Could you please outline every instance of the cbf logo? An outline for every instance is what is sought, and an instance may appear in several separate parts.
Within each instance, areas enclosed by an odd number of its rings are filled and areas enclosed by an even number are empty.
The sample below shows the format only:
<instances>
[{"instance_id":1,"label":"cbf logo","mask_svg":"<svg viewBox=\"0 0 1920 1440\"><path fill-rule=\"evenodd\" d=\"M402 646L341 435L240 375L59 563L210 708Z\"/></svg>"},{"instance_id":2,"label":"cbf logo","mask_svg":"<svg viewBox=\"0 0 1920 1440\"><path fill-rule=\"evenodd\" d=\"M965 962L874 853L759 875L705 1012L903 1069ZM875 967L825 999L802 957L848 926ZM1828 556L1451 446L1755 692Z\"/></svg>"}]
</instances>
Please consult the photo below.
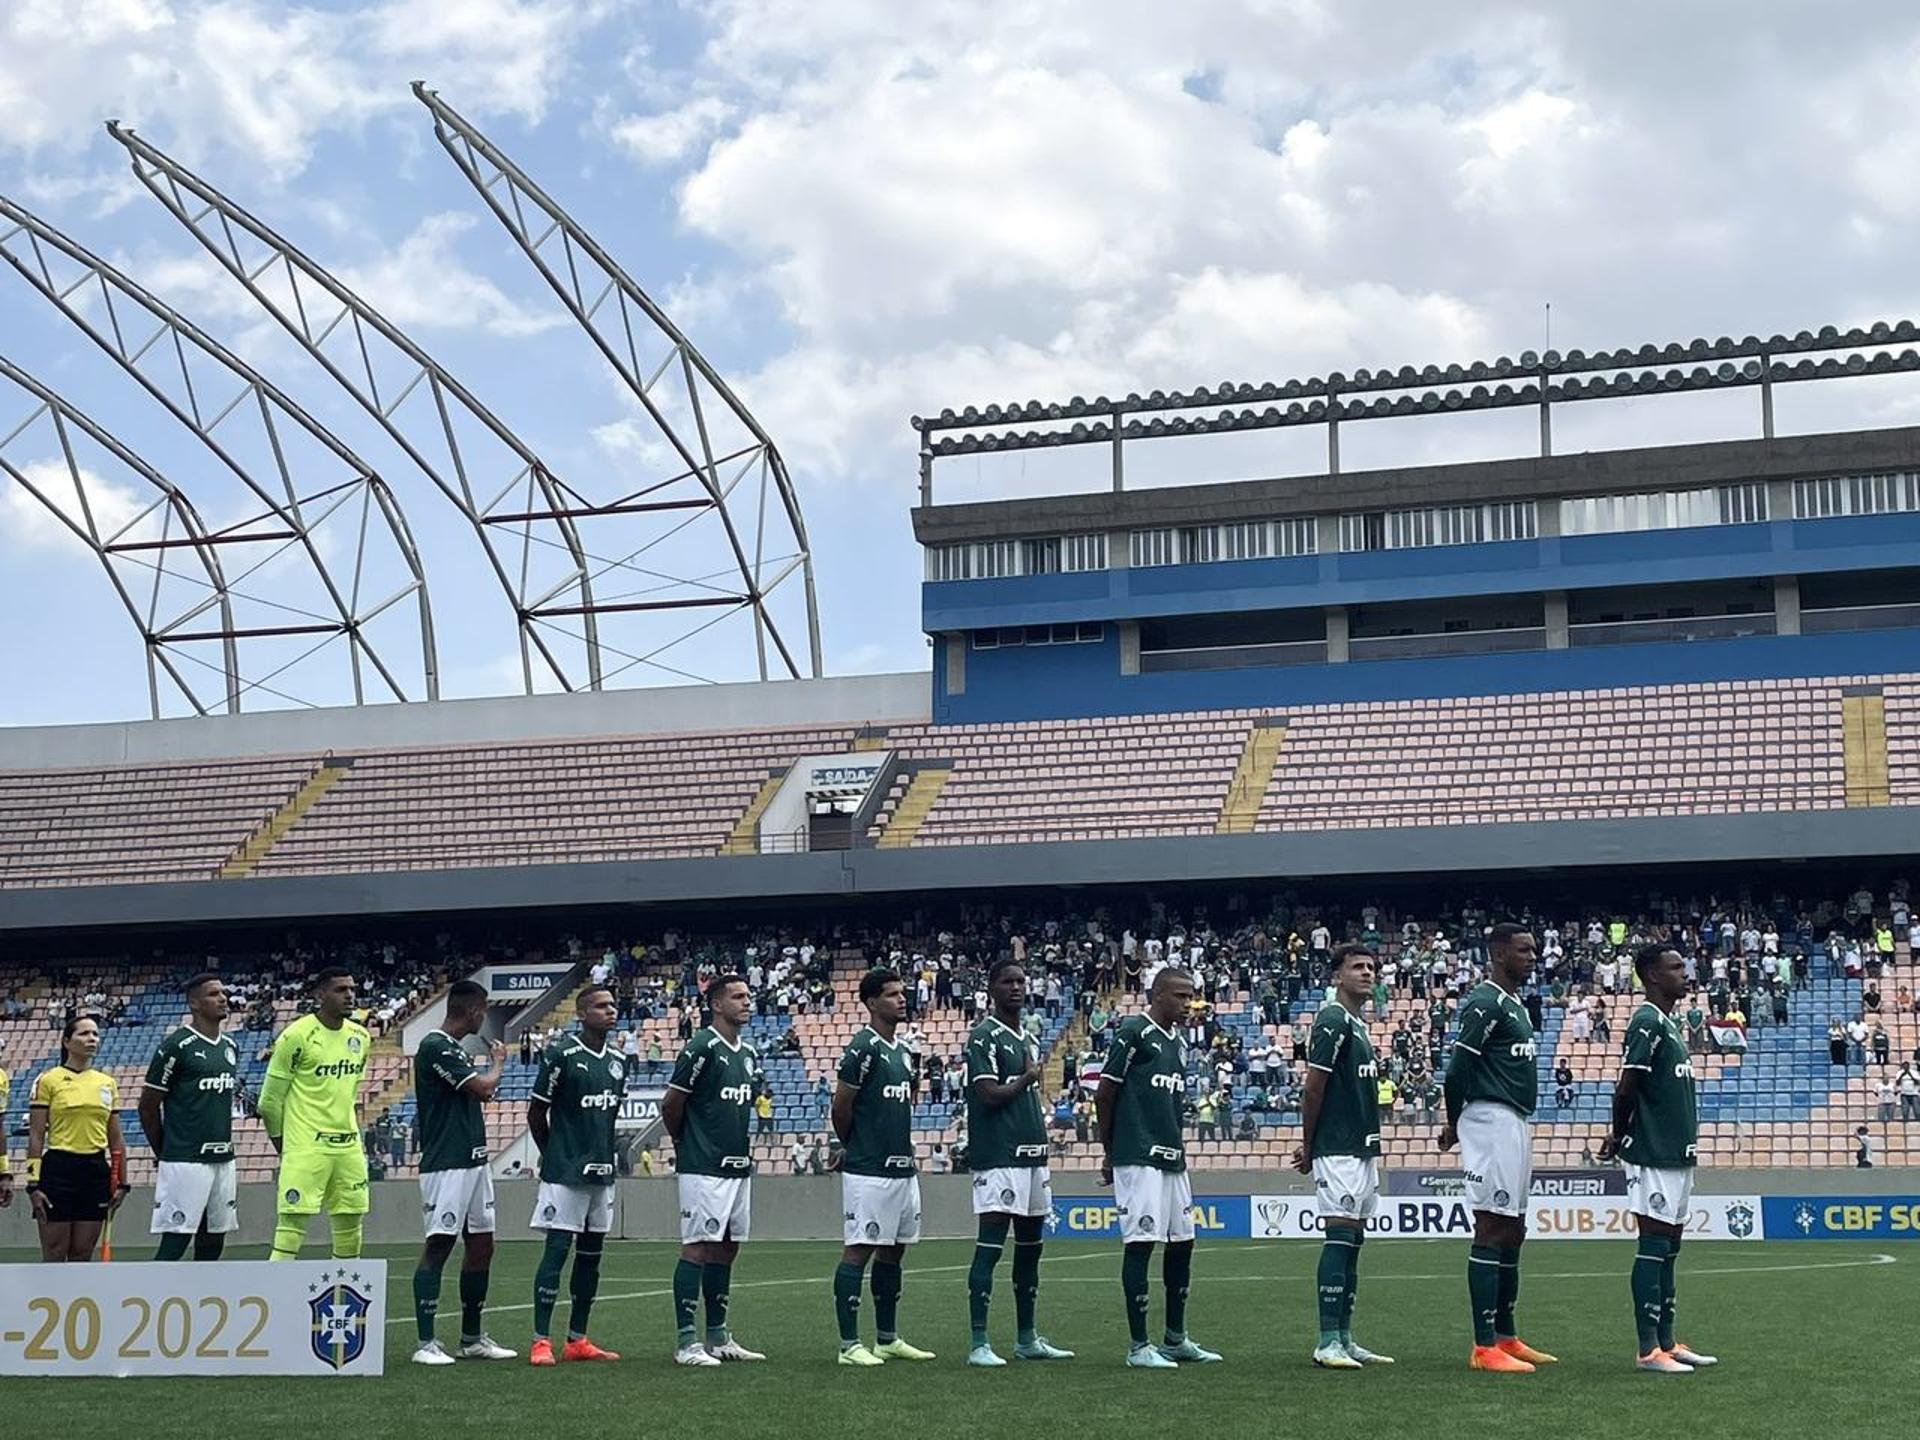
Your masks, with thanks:
<instances>
[{"instance_id":1,"label":"cbf logo","mask_svg":"<svg viewBox=\"0 0 1920 1440\"><path fill-rule=\"evenodd\" d=\"M1744 1202L1732 1202L1726 1209L1726 1222L1729 1233L1736 1239L1750 1238L1754 1233L1756 1217L1753 1206Z\"/></svg>"},{"instance_id":2,"label":"cbf logo","mask_svg":"<svg viewBox=\"0 0 1920 1440\"><path fill-rule=\"evenodd\" d=\"M316 1359L336 1371L343 1369L360 1358L366 1348L370 1299L358 1286L361 1276L341 1270L335 1271L332 1281L310 1286L309 1306L311 1323L310 1348Z\"/></svg>"},{"instance_id":3,"label":"cbf logo","mask_svg":"<svg viewBox=\"0 0 1920 1440\"><path fill-rule=\"evenodd\" d=\"M1794 1212L1794 1223L1804 1236L1810 1234L1815 1227L1817 1217L1813 1204L1803 1201L1796 1206Z\"/></svg>"}]
</instances>

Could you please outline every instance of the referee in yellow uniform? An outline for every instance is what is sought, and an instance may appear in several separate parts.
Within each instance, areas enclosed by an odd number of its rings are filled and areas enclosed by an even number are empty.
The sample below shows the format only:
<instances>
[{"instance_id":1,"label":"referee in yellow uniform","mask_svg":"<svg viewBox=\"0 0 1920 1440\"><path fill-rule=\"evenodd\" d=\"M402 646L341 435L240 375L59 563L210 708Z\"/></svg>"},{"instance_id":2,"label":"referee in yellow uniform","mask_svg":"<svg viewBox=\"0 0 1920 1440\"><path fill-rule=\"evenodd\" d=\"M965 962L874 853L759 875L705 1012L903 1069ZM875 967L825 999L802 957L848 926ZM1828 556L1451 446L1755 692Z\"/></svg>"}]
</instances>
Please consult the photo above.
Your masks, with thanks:
<instances>
[{"instance_id":1,"label":"referee in yellow uniform","mask_svg":"<svg viewBox=\"0 0 1920 1440\"><path fill-rule=\"evenodd\" d=\"M10 1167L8 1155L8 1139L5 1128L5 1119L10 1097L10 1076L4 1062L5 1040L0 1037L0 1209L6 1208L12 1204L14 1189L14 1180Z\"/></svg>"},{"instance_id":2,"label":"referee in yellow uniform","mask_svg":"<svg viewBox=\"0 0 1920 1440\"><path fill-rule=\"evenodd\" d=\"M26 1166L27 1190L40 1233L43 1261L56 1263L91 1261L105 1221L126 1196L124 1141L117 1113L117 1084L111 1075L92 1066L101 1038L100 1022L92 1016L70 1017L62 1031L62 1062L39 1076L29 1102L30 1129Z\"/></svg>"}]
</instances>

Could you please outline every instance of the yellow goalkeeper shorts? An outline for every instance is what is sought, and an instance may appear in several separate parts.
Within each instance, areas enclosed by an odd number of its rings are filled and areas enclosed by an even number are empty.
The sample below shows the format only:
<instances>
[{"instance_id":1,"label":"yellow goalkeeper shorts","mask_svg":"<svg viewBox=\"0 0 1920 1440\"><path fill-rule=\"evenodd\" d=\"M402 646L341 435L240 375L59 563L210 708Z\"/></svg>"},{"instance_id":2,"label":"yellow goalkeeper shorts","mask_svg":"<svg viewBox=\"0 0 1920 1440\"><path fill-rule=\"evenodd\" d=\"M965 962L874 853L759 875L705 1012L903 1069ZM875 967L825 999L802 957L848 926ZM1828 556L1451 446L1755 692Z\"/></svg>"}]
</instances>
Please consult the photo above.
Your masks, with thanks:
<instances>
[{"instance_id":1,"label":"yellow goalkeeper shorts","mask_svg":"<svg viewBox=\"0 0 1920 1440\"><path fill-rule=\"evenodd\" d=\"M365 1214L369 1209L370 1200L366 1157L358 1136L347 1136L342 1143L310 1143L284 1150L279 1168L277 1206L279 1213L288 1215L339 1214Z\"/></svg>"}]
</instances>

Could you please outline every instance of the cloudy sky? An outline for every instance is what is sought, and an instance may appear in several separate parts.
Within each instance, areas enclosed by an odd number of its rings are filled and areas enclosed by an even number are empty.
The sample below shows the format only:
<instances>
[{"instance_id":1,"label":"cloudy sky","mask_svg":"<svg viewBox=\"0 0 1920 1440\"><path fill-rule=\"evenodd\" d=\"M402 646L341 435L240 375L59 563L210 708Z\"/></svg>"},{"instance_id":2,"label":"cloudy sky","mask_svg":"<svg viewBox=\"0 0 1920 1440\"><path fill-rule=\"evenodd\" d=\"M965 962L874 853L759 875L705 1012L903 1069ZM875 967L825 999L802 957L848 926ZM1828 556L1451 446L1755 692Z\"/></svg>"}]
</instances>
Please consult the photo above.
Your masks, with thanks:
<instances>
[{"instance_id":1,"label":"cloudy sky","mask_svg":"<svg viewBox=\"0 0 1920 1440\"><path fill-rule=\"evenodd\" d=\"M911 414L943 406L1511 355L1547 341L1566 349L1918 316L1920 18L1903 6L1859 6L1838 26L1825 5L1780 3L1555 5L1289 0L574 0L383 0L302 7L248 0L15 0L0 8L0 191L125 268L268 374L388 478L430 567L444 694L506 693L521 683L511 613L464 523L425 478L140 188L100 122L117 116L275 225L409 331L578 488L639 487L660 455L630 399L439 148L407 82L425 78L576 213L730 378L788 456L812 535L829 672L921 669ZM140 648L104 577L43 506L0 476L0 724L135 717L148 708ZM213 525L234 523L241 500L193 441L11 270L0 268L0 352L107 426L191 494ZM1565 450L1755 433L1757 401L1745 394L1568 407L1555 436ZM1528 452L1529 415L1354 426L1342 444L1347 466ZM1140 453L1144 482L1308 470L1322 441L1292 432ZM1784 390L1782 430L1914 423L1920 389L1895 379ZM946 465L940 498L1044 492L1099 482L1082 455ZM633 667L620 683L749 676L751 632L729 621ZM345 672L319 655L247 699L250 706L341 701ZM139 513L138 482L102 463L86 471L107 522ZM57 440L37 455L32 431L0 452L59 495ZM299 582L285 557L238 586L268 597ZM0 384L0 438L32 407ZM355 550L351 529L328 542L336 560Z\"/></svg>"}]
</instances>

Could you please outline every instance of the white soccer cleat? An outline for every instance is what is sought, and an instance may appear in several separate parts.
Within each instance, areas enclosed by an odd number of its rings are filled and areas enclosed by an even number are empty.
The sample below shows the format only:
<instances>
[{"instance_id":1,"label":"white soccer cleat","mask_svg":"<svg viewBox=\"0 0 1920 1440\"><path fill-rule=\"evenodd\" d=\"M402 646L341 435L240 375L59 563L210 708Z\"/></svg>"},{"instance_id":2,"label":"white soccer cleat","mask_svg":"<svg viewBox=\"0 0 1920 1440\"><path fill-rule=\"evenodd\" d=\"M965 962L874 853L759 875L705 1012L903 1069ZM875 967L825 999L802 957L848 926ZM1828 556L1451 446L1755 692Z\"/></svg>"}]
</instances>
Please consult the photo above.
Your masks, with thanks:
<instances>
[{"instance_id":1,"label":"white soccer cleat","mask_svg":"<svg viewBox=\"0 0 1920 1440\"><path fill-rule=\"evenodd\" d=\"M743 1346L734 1338L730 1336L722 1343L717 1345L710 1343L706 1346L707 1352L721 1362L751 1362L764 1361L767 1357L762 1353L753 1351Z\"/></svg>"},{"instance_id":2,"label":"white soccer cleat","mask_svg":"<svg viewBox=\"0 0 1920 1440\"><path fill-rule=\"evenodd\" d=\"M676 1365L718 1367L722 1362L708 1351L705 1347L697 1343L693 1343L678 1348L673 1355Z\"/></svg>"},{"instance_id":3,"label":"white soccer cleat","mask_svg":"<svg viewBox=\"0 0 1920 1440\"><path fill-rule=\"evenodd\" d=\"M446 1352L437 1340L423 1342L416 1348L411 1357L412 1363L430 1366L449 1366L456 1363L454 1357Z\"/></svg>"},{"instance_id":4,"label":"white soccer cleat","mask_svg":"<svg viewBox=\"0 0 1920 1440\"><path fill-rule=\"evenodd\" d=\"M1700 1368L1713 1366L1719 1363L1717 1357L1698 1353L1683 1343L1677 1343L1666 1350L1668 1354L1681 1363L1693 1368Z\"/></svg>"},{"instance_id":5,"label":"white soccer cleat","mask_svg":"<svg viewBox=\"0 0 1920 1440\"><path fill-rule=\"evenodd\" d=\"M994 1351L990 1345L980 1345L972 1348L967 1355L966 1364L971 1367L982 1368L1002 1368L1008 1363Z\"/></svg>"},{"instance_id":6,"label":"white soccer cleat","mask_svg":"<svg viewBox=\"0 0 1920 1440\"><path fill-rule=\"evenodd\" d=\"M462 1342L458 1352L459 1358L497 1361L517 1358L518 1352L500 1345L484 1334L473 1340Z\"/></svg>"},{"instance_id":7,"label":"white soccer cleat","mask_svg":"<svg viewBox=\"0 0 1920 1440\"><path fill-rule=\"evenodd\" d=\"M1179 1368L1178 1363L1168 1357L1159 1349L1149 1344L1136 1346L1130 1349L1126 1358L1126 1365L1131 1368Z\"/></svg>"},{"instance_id":8,"label":"white soccer cleat","mask_svg":"<svg viewBox=\"0 0 1920 1440\"><path fill-rule=\"evenodd\" d=\"M1350 1355L1344 1347L1336 1343L1316 1348L1312 1353L1312 1362L1316 1367L1339 1370L1353 1369L1357 1370L1363 1368L1362 1363Z\"/></svg>"},{"instance_id":9,"label":"white soccer cleat","mask_svg":"<svg viewBox=\"0 0 1920 1440\"><path fill-rule=\"evenodd\" d=\"M1038 1361L1073 1359L1075 1352L1054 1345L1043 1336L1036 1336L1032 1343L1017 1345L1014 1353L1019 1359Z\"/></svg>"},{"instance_id":10,"label":"white soccer cleat","mask_svg":"<svg viewBox=\"0 0 1920 1440\"><path fill-rule=\"evenodd\" d=\"M1692 1367L1680 1362L1667 1352L1657 1348L1637 1358L1636 1365L1637 1370L1651 1373L1680 1375L1692 1373Z\"/></svg>"},{"instance_id":11,"label":"white soccer cleat","mask_svg":"<svg viewBox=\"0 0 1920 1440\"><path fill-rule=\"evenodd\" d=\"M1393 1357L1373 1352L1352 1341L1343 1341L1342 1345L1348 1356L1364 1365L1391 1365L1396 1363Z\"/></svg>"},{"instance_id":12,"label":"white soccer cleat","mask_svg":"<svg viewBox=\"0 0 1920 1440\"><path fill-rule=\"evenodd\" d=\"M1164 1344L1157 1348L1165 1357L1178 1363L1219 1363L1223 1357L1219 1354L1205 1349L1188 1337L1174 1344Z\"/></svg>"}]
</instances>

